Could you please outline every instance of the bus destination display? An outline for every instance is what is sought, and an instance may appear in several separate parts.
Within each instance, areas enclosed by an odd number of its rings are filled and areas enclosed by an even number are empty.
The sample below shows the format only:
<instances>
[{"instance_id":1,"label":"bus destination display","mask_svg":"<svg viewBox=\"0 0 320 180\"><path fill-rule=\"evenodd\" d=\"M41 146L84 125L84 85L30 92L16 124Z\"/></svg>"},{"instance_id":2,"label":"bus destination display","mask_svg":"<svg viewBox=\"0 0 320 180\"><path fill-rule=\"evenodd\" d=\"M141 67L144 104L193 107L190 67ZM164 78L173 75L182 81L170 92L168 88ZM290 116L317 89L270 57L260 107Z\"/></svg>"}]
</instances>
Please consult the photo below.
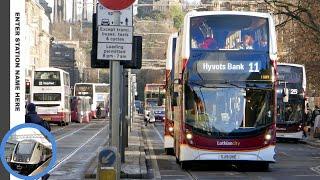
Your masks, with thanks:
<instances>
[{"instance_id":1,"label":"bus destination display","mask_svg":"<svg viewBox=\"0 0 320 180\"><path fill-rule=\"evenodd\" d=\"M261 69L261 63L258 61L210 61L206 60L208 61L199 61L197 64L197 71L200 73L250 73L257 72L259 73Z\"/></svg>"}]
</instances>

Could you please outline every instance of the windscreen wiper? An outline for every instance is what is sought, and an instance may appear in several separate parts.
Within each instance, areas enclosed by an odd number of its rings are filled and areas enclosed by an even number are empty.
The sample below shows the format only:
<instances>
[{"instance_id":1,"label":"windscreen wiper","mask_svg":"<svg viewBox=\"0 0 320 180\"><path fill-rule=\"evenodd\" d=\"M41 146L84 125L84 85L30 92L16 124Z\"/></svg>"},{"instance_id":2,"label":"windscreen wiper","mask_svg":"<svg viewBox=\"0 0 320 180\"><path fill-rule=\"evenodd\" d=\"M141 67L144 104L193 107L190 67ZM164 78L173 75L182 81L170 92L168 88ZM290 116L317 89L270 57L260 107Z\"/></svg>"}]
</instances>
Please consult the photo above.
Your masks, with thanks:
<instances>
[{"instance_id":1,"label":"windscreen wiper","mask_svg":"<svg viewBox=\"0 0 320 180\"><path fill-rule=\"evenodd\" d=\"M226 80L222 83L220 84L225 84L230 85L234 87L241 88L247 88L244 86L240 86L236 84L229 82L231 81Z\"/></svg>"}]
</instances>

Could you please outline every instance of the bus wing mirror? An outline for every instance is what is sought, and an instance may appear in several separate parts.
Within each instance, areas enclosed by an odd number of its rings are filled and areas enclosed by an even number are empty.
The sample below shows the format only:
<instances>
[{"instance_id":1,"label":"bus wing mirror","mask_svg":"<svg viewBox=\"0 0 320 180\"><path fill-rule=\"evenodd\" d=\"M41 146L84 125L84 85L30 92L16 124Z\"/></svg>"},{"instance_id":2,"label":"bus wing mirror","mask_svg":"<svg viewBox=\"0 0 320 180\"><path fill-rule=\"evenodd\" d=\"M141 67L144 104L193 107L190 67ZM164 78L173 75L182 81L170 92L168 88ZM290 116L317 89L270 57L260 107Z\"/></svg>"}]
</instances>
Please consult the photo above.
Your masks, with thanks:
<instances>
[{"instance_id":1,"label":"bus wing mirror","mask_svg":"<svg viewBox=\"0 0 320 180\"><path fill-rule=\"evenodd\" d=\"M283 102L287 103L288 101L289 103L289 89L288 88L284 88L282 92L283 96Z\"/></svg>"}]
</instances>

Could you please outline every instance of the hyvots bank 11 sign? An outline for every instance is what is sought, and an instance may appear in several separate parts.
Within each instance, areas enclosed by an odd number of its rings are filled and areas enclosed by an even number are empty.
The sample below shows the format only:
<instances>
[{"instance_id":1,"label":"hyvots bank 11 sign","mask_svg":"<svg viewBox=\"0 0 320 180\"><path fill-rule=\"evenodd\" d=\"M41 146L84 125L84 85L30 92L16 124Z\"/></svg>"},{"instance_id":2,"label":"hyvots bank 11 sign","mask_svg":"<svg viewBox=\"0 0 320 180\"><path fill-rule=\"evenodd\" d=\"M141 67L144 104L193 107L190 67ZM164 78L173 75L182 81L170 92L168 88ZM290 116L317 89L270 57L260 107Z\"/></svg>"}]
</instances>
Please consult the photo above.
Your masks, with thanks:
<instances>
[{"instance_id":1,"label":"hyvots bank 11 sign","mask_svg":"<svg viewBox=\"0 0 320 180\"><path fill-rule=\"evenodd\" d=\"M257 61L199 61L197 64L196 69L197 67L197 72L202 73L255 73L253 72L259 73L261 70L261 62Z\"/></svg>"}]
</instances>

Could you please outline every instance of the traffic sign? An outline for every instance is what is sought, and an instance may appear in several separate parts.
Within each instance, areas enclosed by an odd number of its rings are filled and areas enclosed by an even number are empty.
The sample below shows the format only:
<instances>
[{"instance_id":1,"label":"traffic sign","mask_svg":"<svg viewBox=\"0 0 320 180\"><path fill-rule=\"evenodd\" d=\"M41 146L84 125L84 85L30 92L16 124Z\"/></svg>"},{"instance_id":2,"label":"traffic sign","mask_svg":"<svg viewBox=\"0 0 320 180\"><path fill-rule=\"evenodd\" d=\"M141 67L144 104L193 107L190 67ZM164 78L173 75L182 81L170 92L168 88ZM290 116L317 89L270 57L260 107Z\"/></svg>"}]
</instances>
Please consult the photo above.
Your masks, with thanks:
<instances>
[{"instance_id":1,"label":"traffic sign","mask_svg":"<svg viewBox=\"0 0 320 180\"><path fill-rule=\"evenodd\" d=\"M132 38L133 31L133 27L127 26L129 27L123 26L99 26L98 29L98 42L102 42L121 43L132 43L133 39Z\"/></svg>"},{"instance_id":2,"label":"traffic sign","mask_svg":"<svg viewBox=\"0 0 320 180\"><path fill-rule=\"evenodd\" d=\"M124 9L133 4L135 0L99 0L99 1L104 7L114 10L120 10Z\"/></svg>"},{"instance_id":3,"label":"traffic sign","mask_svg":"<svg viewBox=\"0 0 320 180\"><path fill-rule=\"evenodd\" d=\"M99 162L102 167L109 167L113 166L116 160L116 153L113 149L109 148L111 149L102 149L104 150L100 151L99 156Z\"/></svg>"},{"instance_id":4,"label":"traffic sign","mask_svg":"<svg viewBox=\"0 0 320 180\"><path fill-rule=\"evenodd\" d=\"M131 60L132 58L132 44L116 43L98 43L97 52L97 59L110 60Z\"/></svg>"},{"instance_id":5,"label":"traffic sign","mask_svg":"<svg viewBox=\"0 0 320 180\"><path fill-rule=\"evenodd\" d=\"M115 10L109 9L100 4L98 4L97 7L97 25L100 26L100 25L105 26L110 26L115 25L115 18L114 14ZM132 21L133 11L133 6L130 6L126 8L121 10L120 13L120 26L131 26L133 25Z\"/></svg>"}]
</instances>

